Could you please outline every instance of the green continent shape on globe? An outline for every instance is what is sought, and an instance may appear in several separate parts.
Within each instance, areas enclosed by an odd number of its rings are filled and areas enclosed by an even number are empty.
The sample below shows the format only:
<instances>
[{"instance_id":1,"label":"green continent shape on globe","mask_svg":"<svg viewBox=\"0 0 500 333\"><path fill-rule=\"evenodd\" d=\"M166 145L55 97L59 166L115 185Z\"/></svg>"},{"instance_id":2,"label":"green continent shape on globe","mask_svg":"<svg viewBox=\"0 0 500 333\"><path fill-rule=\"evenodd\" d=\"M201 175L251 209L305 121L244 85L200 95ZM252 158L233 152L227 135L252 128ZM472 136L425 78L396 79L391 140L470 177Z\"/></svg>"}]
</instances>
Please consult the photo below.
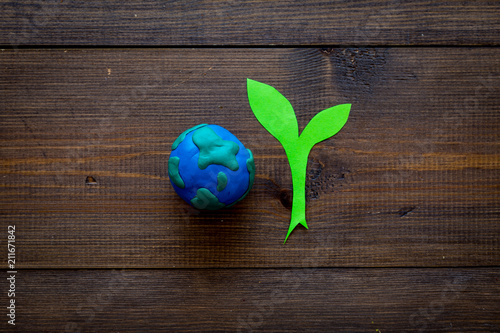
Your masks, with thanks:
<instances>
[{"instance_id":1,"label":"green continent shape on globe","mask_svg":"<svg viewBox=\"0 0 500 333\"><path fill-rule=\"evenodd\" d=\"M246 162L247 169L249 173L249 182L248 187L245 193L237 200L233 203L228 206L229 207L233 206L234 205L245 198L251 189L253 185L255 176L255 167L253 155L249 148L247 150L250 156L249 157Z\"/></svg>"},{"instance_id":2,"label":"green continent shape on globe","mask_svg":"<svg viewBox=\"0 0 500 333\"><path fill-rule=\"evenodd\" d=\"M216 210L225 207L225 204L221 203L216 196L211 193L208 189L204 188L199 188L195 197L190 201L195 208L203 210L203 209L210 210Z\"/></svg>"},{"instance_id":3,"label":"green continent shape on globe","mask_svg":"<svg viewBox=\"0 0 500 333\"><path fill-rule=\"evenodd\" d=\"M249 148L247 150L250 156L249 157L246 162L246 164L249 174L249 186L246 193L245 193L243 197L246 196L252 187L254 182L255 174L255 169L254 158L252 153Z\"/></svg>"},{"instance_id":4,"label":"green continent shape on globe","mask_svg":"<svg viewBox=\"0 0 500 333\"><path fill-rule=\"evenodd\" d=\"M170 178L173 182L176 185L181 188L185 188L185 184L179 173L179 166L180 158L175 156L169 159L168 164L168 173Z\"/></svg>"},{"instance_id":5,"label":"green continent shape on globe","mask_svg":"<svg viewBox=\"0 0 500 333\"><path fill-rule=\"evenodd\" d=\"M211 164L223 165L233 171L237 171L239 167L236 157L240 147L235 142L224 140L220 137L209 127L202 127L194 132L192 138L194 143L198 148L200 152L198 160L198 167L203 170Z\"/></svg>"},{"instance_id":6,"label":"green continent shape on globe","mask_svg":"<svg viewBox=\"0 0 500 333\"><path fill-rule=\"evenodd\" d=\"M221 171L221 172L218 173L217 178L217 191L219 192L223 190L226 186L228 181L227 177L225 173Z\"/></svg>"},{"instance_id":7,"label":"green continent shape on globe","mask_svg":"<svg viewBox=\"0 0 500 333\"><path fill-rule=\"evenodd\" d=\"M186 135L195 130L201 127L207 126L207 124L200 124L188 129L179 135L179 137L173 142L172 146L172 150L175 150L181 142L185 139Z\"/></svg>"}]
</instances>

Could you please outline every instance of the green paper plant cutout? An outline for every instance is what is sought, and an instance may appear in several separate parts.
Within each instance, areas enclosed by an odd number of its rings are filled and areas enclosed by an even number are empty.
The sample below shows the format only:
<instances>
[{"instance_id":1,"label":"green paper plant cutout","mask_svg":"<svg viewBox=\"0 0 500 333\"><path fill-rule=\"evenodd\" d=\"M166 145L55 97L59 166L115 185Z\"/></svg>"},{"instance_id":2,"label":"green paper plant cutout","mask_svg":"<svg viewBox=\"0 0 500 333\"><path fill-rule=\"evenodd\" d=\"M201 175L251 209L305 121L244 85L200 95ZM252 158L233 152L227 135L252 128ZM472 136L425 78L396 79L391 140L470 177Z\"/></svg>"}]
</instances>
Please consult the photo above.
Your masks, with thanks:
<instances>
[{"instance_id":1,"label":"green paper plant cutout","mask_svg":"<svg viewBox=\"0 0 500 333\"><path fill-rule=\"evenodd\" d=\"M351 104L338 105L324 110L314 116L299 136L298 125L295 113L291 104L280 92L270 86L247 78L247 89L249 104L255 116L264 128L280 142L284 149L288 159L292 175L293 189L293 201L290 225L284 243L285 243L292 231L300 224L308 229L305 217L305 184L307 163L309 152L315 144L331 137L340 131L347 121L350 112Z\"/></svg>"}]
</instances>

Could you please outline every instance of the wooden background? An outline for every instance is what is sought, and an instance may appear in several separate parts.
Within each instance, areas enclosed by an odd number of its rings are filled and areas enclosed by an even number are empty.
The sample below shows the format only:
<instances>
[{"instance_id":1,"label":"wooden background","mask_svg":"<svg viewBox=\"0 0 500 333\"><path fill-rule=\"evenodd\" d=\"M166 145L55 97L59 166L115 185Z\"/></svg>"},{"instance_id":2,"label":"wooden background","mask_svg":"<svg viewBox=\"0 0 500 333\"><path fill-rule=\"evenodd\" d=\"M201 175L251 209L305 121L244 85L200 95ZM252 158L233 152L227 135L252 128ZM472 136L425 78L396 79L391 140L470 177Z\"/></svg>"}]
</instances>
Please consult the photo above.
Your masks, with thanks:
<instances>
[{"instance_id":1,"label":"wooden background","mask_svg":"<svg viewBox=\"0 0 500 333\"><path fill-rule=\"evenodd\" d=\"M3 16L0 23L1 229L0 243L4 270L0 292L1 332L402 332L500 332L500 4L496 1L199 1L109 1L102 3L59 1L0 2ZM171 143L184 130L199 123L214 123L230 129L255 155L256 170L255 186L245 200L230 209L202 214L184 203L175 193L168 180L167 164ZM301 130L317 112L336 104L353 103L349 120L338 135L315 146L309 157L306 186L308 231L299 226L283 246L290 215L292 181L283 148L253 117L246 95L246 77L273 85L293 103ZM7 225L16 225L16 327L7 324Z\"/></svg>"}]
</instances>

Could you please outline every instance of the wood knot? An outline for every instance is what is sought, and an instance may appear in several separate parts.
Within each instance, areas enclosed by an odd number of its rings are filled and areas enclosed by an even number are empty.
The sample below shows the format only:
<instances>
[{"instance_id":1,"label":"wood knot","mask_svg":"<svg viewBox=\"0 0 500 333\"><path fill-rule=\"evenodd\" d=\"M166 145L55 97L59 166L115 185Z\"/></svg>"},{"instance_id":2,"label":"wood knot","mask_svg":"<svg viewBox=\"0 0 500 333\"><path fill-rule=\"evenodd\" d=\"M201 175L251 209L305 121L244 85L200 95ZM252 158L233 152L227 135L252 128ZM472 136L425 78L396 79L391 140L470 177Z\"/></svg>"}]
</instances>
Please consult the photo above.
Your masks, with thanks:
<instances>
[{"instance_id":1,"label":"wood knot","mask_svg":"<svg viewBox=\"0 0 500 333\"><path fill-rule=\"evenodd\" d=\"M92 176L87 176L85 182L88 185L97 185L97 183L96 179Z\"/></svg>"},{"instance_id":2,"label":"wood knot","mask_svg":"<svg viewBox=\"0 0 500 333\"><path fill-rule=\"evenodd\" d=\"M279 199L281 203L286 209L291 210L292 208L292 191L288 189L281 189L279 193Z\"/></svg>"}]
</instances>

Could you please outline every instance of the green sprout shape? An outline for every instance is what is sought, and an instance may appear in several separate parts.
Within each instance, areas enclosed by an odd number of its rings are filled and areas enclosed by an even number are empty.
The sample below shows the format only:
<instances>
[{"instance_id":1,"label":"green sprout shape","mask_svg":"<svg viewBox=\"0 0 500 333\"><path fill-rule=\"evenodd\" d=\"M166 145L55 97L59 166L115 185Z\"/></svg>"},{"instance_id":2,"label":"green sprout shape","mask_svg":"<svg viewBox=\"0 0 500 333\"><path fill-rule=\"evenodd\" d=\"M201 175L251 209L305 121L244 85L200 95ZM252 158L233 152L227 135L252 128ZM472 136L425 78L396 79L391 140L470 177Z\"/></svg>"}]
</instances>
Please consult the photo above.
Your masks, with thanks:
<instances>
[{"instance_id":1,"label":"green sprout shape","mask_svg":"<svg viewBox=\"0 0 500 333\"><path fill-rule=\"evenodd\" d=\"M309 152L315 144L331 137L340 131L347 121L350 112L351 104L338 105L324 110L314 116L299 136L298 125L295 113L291 104L281 93L271 86L247 78L247 88L249 104L255 116L264 128L280 142L284 149L288 159L292 175L293 189L293 201L290 225L284 243L285 243L292 231L300 224L308 229L305 214L305 189L306 171Z\"/></svg>"}]
</instances>

